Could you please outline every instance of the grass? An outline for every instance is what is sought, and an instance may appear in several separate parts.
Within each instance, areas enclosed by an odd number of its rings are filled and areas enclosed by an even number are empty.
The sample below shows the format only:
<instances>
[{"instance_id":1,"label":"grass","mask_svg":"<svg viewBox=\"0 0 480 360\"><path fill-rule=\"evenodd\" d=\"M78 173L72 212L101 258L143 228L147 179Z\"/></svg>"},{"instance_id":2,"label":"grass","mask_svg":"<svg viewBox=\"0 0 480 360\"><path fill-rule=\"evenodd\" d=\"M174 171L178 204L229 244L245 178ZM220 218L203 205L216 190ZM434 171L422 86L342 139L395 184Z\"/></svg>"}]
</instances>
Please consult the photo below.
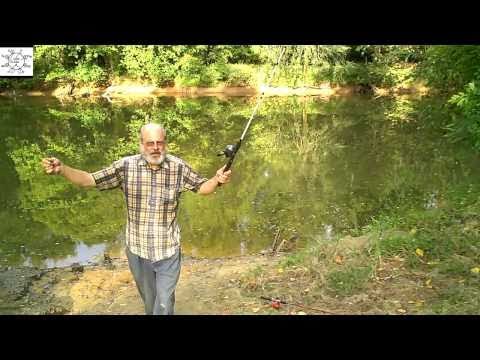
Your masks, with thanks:
<instances>
[{"instance_id":1,"label":"grass","mask_svg":"<svg viewBox=\"0 0 480 360\"><path fill-rule=\"evenodd\" d=\"M258 265L250 272L251 276L255 277L259 277L260 276L264 273L264 268L263 270L262 266Z\"/></svg>"},{"instance_id":2,"label":"grass","mask_svg":"<svg viewBox=\"0 0 480 360\"><path fill-rule=\"evenodd\" d=\"M475 264L474 260L468 257L464 257L452 256L453 257L439 263L438 268L438 273L444 275L456 276L465 277L469 277L471 274L471 269L474 268Z\"/></svg>"},{"instance_id":3,"label":"grass","mask_svg":"<svg viewBox=\"0 0 480 360\"><path fill-rule=\"evenodd\" d=\"M249 291L270 294L294 301L344 313L431 314L480 314L480 184L470 183L465 186L457 184L444 191L435 208L423 209L422 203L407 199L400 199L398 206L387 206L366 226L355 232L357 238L347 237L329 241L313 240L303 248L286 255L277 265L254 270L247 281Z\"/></svg>"},{"instance_id":4,"label":"grass","mask_svg":"<svg viewBox=\"0 0 480 360\"><path fill-rule=\"evenodd\" d=\"M478 185L474 186L470 185L466 186L459 186L446 192L442 203L438 208L427 210L406 208L397 213L384 215L370 230L374 229L384 234L383 238L376 244L378 253L384 256L403 256L407 258L406 265L412 271L423 273L431 279L432 283L436 284L436 294L426 305L425 312L439 314L480 314L480 275L471 271L480 265L480 250L479 237L480 223L479 219L480 203L480 189Z\"/></svg>"},{"instance_id":5,"label":"grass","mask_svg":"<svg viewBox=\"0 0 480 360\"><path fill-rule=\"evenodd\" d=\"M332 291L335 295L346 296L352 295L363 289L366 285L373 272L373 268L370 264L366 266L357 266L359 267L350 266L341 270L331 271L327 276L327 285L330 291Z\"/></svg>"},{"instance_id":6,"label":"grass","mask_svg":"<svg viewBox=\"0 0 480 360\"><path fill-rule=\"evenodd\" d=\"M411 307L408 311L413 313L436 314L480 314L480 242L480 185L470 185L466 187L458 186L445 192L437 208L431 209L424 209L413 202L406 202L390 211L385 210L357 235L369 236L372 241L365 248L352 251L341 247L341 241L313 241L305 248L286 256L280 263L285 272L284 283L286 283L295 269L302 268L308 269L308 274L298 284L298 290L307 286L314 290L302 298L314 302L318 299L337 299L337 305L341 306L341 299L358 294L367 296L380 294L380 299L385 299L384 303L371 305L388 312L392 311L388 304L388 299L400 299L403 307L408 308L408 302L421 298L425 299L421 309ZM278 291L287 291L284 287Z\"/></svg>"},{"instance_id":7,"label":"grass","mask_svg":"<svg viewBox=\"0 0 480 360\"><path fill-rule=\"evenodd\" d=\"M281 261L280 266L284 268L299 265L304 264L309 256L308 252L303 249L298 251L291 254Z\"/></svg>"},{"instance_id":8,"label":"grass","mask_svg":"<svg viewBox=\"0 0 480 360\"><path fill-rule=\"evenodd\" d=\"M456 284L451 284L440 290L438 296L429 306L427 313L444 315L449 314L468 315L479 314L480 304L480 287L478 283L474 285L468 284L458 283Z\"/></svg>"}]
</instances>

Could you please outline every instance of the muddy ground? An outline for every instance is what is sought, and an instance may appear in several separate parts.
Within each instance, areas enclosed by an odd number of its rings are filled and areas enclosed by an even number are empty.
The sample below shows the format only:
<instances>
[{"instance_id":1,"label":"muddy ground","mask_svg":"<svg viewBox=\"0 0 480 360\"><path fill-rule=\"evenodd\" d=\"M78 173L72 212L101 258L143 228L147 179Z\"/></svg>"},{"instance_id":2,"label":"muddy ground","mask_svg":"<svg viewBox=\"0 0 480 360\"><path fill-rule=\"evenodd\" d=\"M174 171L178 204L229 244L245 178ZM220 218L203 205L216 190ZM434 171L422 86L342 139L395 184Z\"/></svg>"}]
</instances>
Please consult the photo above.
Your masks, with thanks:
<instances>
[{"instance_id":1,"label":"muddy ground","mask_svg":"<svg viewBox=\"0 0 480 360\"><path fill-rule=\"evenodd\" d=\"M80 314L139 315L144 314L143 306L125 257L117 257L107 264L98 264L91 266L73 266L68 268L43 270L24 267L4 269L0 272L0 312L6 314ZM238 286L241 275L258 266L264 267L272 266L279 261L279 256L268 257L259 255L225 259L202 259L184 258L179 282L176 294L176 314L245 314L258 312L257 308L261 307L262 301L254 296L242 293L242 289Z\"/></svg>"},{"instance_id":2,"label":"muddy ground","mask_svg":"<svg viewBox=\"0 0 480 360\"><path fill-rule=\"evenodd\" d=\"M363 289L350 296L339 296L330 290L327 282L322 280L322 274L327 272L320 263L315 270L300 266L285 266L281 263L287 255L279 253L216 259L197 259L184 257L181 274L176 293L176 315L291 315L394 314L398 315L422 313L425 302L435 291L435 287L425 283L425 274L406 270L403 259L397 257L384 261L375 272L374 276ZM10 268L0 270L0 314L128 315L144 315L143 307L125 257L118 257L102 263L90 266L72 266L67 268L43 270L31 268ZM271 302L262 300L261 296L281 299L288 303L277 306Z\"/></svg>"}]
</instances>

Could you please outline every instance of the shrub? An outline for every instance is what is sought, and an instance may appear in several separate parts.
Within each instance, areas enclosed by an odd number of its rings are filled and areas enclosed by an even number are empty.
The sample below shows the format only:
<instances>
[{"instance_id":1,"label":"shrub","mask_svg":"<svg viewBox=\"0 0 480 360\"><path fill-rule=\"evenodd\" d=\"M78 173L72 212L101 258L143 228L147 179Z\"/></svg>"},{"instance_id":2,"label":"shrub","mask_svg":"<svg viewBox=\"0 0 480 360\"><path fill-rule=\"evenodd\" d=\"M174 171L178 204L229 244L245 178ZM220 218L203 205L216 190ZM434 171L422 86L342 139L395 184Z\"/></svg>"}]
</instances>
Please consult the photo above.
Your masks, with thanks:
<instances>
[{"instance_id":1,"label":"shrub","mask_svg":"<svg viewBox=\"0 0 480 360\"><path fill-rule=\"evenodd\" d=\"M200 86L207 87L216 85L221 75L218 71L216 65L204 65L201 60L186 53L179 61L179 70L175 81L184 86Z\"/></svg>"},{"instance_id":2,"label":"shrub","mask_svg":"<svg viewBox=\"0 0 480 360\"><path fill-rule=\"evenodd\" d=\"M243 86L247 87L248 86L252 87L256 86L257 81L256 80L256 72L254 67L244 64L228 64L229 73L224 81L227 86Z\"/></svg>"}]
</instances>

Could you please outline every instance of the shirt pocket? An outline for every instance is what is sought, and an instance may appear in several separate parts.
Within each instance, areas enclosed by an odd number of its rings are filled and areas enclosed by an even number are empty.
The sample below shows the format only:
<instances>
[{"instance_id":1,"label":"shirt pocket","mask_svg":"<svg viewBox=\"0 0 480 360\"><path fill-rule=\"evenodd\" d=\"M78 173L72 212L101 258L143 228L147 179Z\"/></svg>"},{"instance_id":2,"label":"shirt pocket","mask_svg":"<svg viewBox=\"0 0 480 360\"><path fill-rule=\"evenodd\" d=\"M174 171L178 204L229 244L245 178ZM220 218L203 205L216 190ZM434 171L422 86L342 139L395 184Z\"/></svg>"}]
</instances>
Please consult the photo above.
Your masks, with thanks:
<instances>
[{"instance_id":1,"label":"shirt pocket","mask_svg":"<svg viewBox=\"0 0 480 360\"><path fill-rule=\"evenodd\" d=\"M159 200L164 203L173 203L177 201L178 192L176 187L164 187L160 189Z\"/></svg>"}]
</instances>

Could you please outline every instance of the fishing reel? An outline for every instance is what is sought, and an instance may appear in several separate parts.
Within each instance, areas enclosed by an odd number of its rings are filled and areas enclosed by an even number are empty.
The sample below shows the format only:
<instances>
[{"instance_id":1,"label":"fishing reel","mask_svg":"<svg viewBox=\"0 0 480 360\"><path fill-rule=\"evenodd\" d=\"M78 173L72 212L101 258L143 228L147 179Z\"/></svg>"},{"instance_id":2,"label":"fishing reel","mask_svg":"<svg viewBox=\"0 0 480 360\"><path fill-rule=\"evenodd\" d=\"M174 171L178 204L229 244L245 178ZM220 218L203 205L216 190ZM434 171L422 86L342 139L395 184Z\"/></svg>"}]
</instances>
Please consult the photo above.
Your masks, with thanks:
<instances>
[{"instance_id":1,"label":"fishing reel","mask_svg":"<svg viewBox=\"0 0 480 360\"><path fill-rule=\"evenodd\" d=\"M233 158L235 155L238 149L238 143L234 145L227 145L224 150L218 153L217 156L220 156L225 155L225 157L229 158Z\"/></svg>"},{"instance_id":2,"label":"fishing reel","mask_svg":"<svg viewBox=\"0 0 480 360\"><path fill-rule=\"evenodd\" d=\"M227 145L223 151L217 154L217 156L220 156L225 155L228 159L227 163L225 165L224 171L228 171L232 165L234 159L237 152L241 145L242 140L241 139L234 145Z\"/></svg>"}]
</instances>

